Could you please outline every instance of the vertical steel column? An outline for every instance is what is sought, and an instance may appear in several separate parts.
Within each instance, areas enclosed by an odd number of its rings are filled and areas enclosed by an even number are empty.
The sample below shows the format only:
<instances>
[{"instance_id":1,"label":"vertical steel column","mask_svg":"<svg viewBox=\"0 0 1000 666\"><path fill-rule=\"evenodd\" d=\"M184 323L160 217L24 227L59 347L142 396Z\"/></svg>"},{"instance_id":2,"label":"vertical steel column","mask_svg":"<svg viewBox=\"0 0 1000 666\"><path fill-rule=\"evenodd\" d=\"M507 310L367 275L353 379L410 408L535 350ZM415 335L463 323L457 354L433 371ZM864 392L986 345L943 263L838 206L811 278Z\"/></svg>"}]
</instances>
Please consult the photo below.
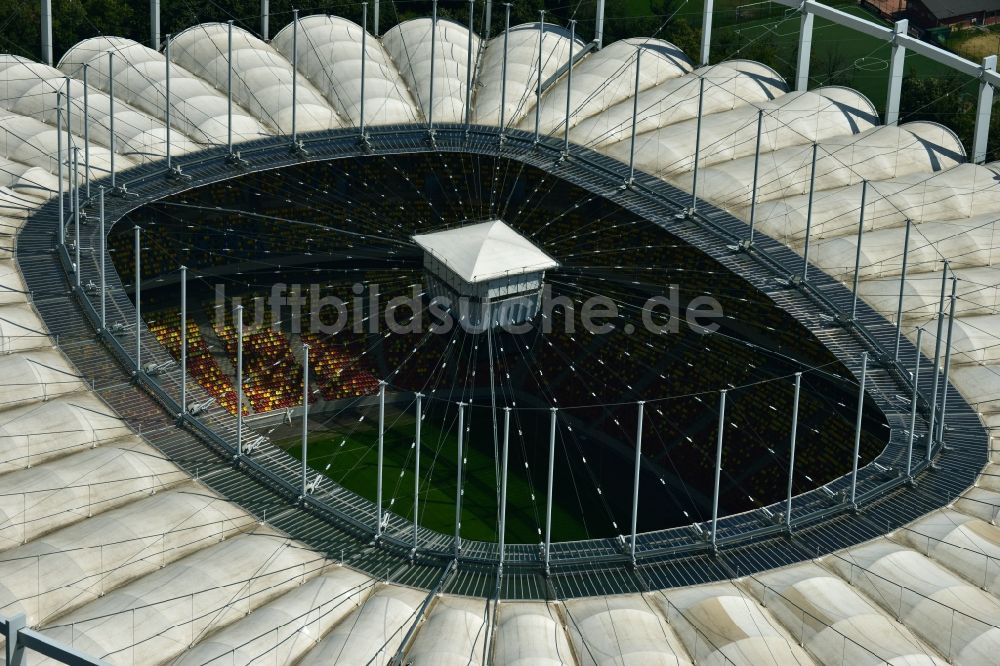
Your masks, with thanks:
<instances>
[{"instance_id":1,"label":"vertical steel column","mask_svg":"<svg viewBox=\"0 0 1000 666\"><path fill-rule=\"evenodd\" d=\"M543 61L542 63L545 9L539 11L540 16L538 38L537 78L536 89L536 103L534 113L534 144L537 145L540 139L540 112L542 89Z\"/></svg>"},{"instance_id":2,"label":"vertical steel column","mask_svg":"<svg viewBox=\"0 0 1000 666\"><path fill-rule=\"evenodd\" d=\"M568 157L570 150L569 145L570 115L571 111L572 77L574 65L575 28L576 24L576 20L570 20L570 27L569 59L568 63L567 80L566 107L564 135L564 142L563 155Z\"/></svg>"},{"instance_id":3,"label":"vertical steel column","mask_svg":"<svg viewBox=\"0 0 1000 666\"><path fill-rule=\"evenodd\" d=\"M908 251L912 221L907 217L904 235L904 243L902 261L902 266L896 316L896 338L894 348L893 360L898 361L901 336L905 283L907 273Z\"/></svg>"},{"instance_id":4,"label":"vertical steel column","mask_svg":"<svg viewBox=\"0 0 1000 666\"><path fill-rule=\"evenodd\" d=\"M98 201L99 233L100 255L99 259L100 277L100 301L101 331L107 330L106 311L106 272L105 267L106 245L104 200L104 196L105 190L103 185L99 186Z\"/></svg>"},{"instance_id":5,"label":"vertical steel column","mask_svg":"<svg viewBox=\"0 0 1000 666\"><path fill-rule=\"evenodd\" d=\"M937 400L941 361L942 342L944 333L945 303L948 278L950 271L950 263L945 259L943 266L940 293L934 357L932 393L930 403L931 413L928 434L928 460L931 445L936 436L936 419L938 407Z\"/></svg>"},{"instance_id":6,"label":"vertical steel column","mask_svg":"<svg viewBox=\"0 0 1000 666\"><path fill-rule=\"evenodd\" d=\"M635 161L635 147L637 124L638 99L640 82L640 67L641 61L642 45L639 45L636 50L636 69L634 83L633 103L631 129L629 159L629 176L626 184L630 186L634 183Z\"/></svg>"},{"instance_id":7,"label":"vertical steel column","mask_svg":"<svg viewBox=\"0 0 1000 666\"><path fill-rule=\"evenodd\" d=\"M892 47L888 71L889 75L885 117L885 125L894 125L898 123L900 101L906 51L905 47L899 43L899 36L906 36L908 29L908 19L903 19L896 22L893 29Z\"/></svg>"},{"instance_id":8,"label":"vertical steel column","mask_svg":"<svg viewBox=\"0 0 1000 666\"><path fill-rule=\"evenodd\" d=\"M759 169L759 164L762 140L764 111L758 108L757 128L755 144L754 162L751 193L750 221L749 244L751 247L754 239L758 191Z\"/></svg>"},{"instance_id":9,"label":"vertical steel column","mask_svg":"<svg viewBox=\"0 0 1000 666\"><path fill-rule=\"evenodd\" d=\"M53 66L53 50L52 27L52 9L51 0L41 0L41 55L46 65Z\"/></svg>"},{"instance_id":10,"label":"vertical steel column","mask_svg":"<svg viewBox=\"0 0 1000 666\"><path fill-rule=\"evenodd\" d=\"M237 399L237 456L242 456L243 405L243 306L239 304L236 309L237 345L236 391Z\"/></svg>"},{"instance_id":11,"label":"vertical steel column","mask_svg":"<svg viewBox=\"0 0 1000 666\"><path fill-rule=\"evenodd\" d=\"M473 66L472 60L473 56L473 40L474 0L469 0L468 5L467 48L466 69L466 83L465 98L464 119L467 133L469 130L471 119L471 102L472 88Z\"/></svg>"},{"instance_id":12,"label":"vertical steel column","mask_svg":"<svg viewBox=\"0 0 1000 666\"><path fill-rule=\"evenodd\" d=\"M269 36L269 0L261 0L261 15L260 19L261 29L261 36L263 41L268 42L270 41Z\"/></svg>"},{"instance_id":13,"label":"vertical steel column","mask_svg":"<svg viewBox=\"0 0 1000 666\"><path fill-rule=\"evenodd\" d=\"M68 192L69 196L70 212L72 213L75 209L73 194L76 182L76 175L73 164L73 156L75 147L75 143L72 131L72 102L71 81L70 77L65 77L66 101L65 117L66 125L67 167L70 171L71 186Z\"/></svg>"},{"instance_id":14,"label":"vertical steel column","mask_svg":"<svg viewBox=\"0 0 1000 666\"><path fill-rule=\"evenodd\" d=\"M985 73L990 72L995 72L997 67L997 55L989 55L982 60L982 72L979 87L979 92L973 142L972 162L980 164L986 161L987 143L989 132L991 112L992 112L994 91L993 86L985 80Z\"/></svg>"},{"instance_id":15,"label":"vertical steel column","mask_svg":"<svg viewBox=\"0 0 1000 666\"><path fill-rule=\"evenodd\" d=\"M549 572L551 541L552 508L554 473L555 451L557 415L557 408L551 407L550 414L549 453L547 477L545 533L544 543L543 558L546 574Z\"/></svg>"},{"instance_id":16,"label":"vertical steel column","mask_svg":"<svg viewBox=\"0 0 1000 666\"><path fill-rule=\"evenodd\" d=\"M921 351L921 346L923 331L923 327L917 328L916 347L916 351L912 383L911 410L906 462L906 473L907 477L912 479L912 454L915 435L915 430L918 400L919 396L919 378Z\"/></svg>"},{"instance_id":17,"label":"vertical steel column","mask_svg":"<svg viewBox=\"0 0 1000 666\"><path fill-rule=\"evenodd\" d=\"M150 49L159 50L160 30L160 4L159 0L150 0Z\"/></svg>"},{"instance_id":18,"label":"vertical steel column","mask_svg":"<svg viewBox=\"0 0 1000 666\"><path fill-rule=\"evenodd\" d=\"M58 230L59 246L65 246L65 222L64 199L63 161L62 148L62 98L63 94L60 90L57 94L56 112L57 146L56 160L57 162L57 189L58 211Z\"/></svg>"},{"instance_id":19,"label":"vertical steel column","mask_svg":"<svg viewBox=\"0 0 1000 666\"><path fill-rule=\"evenodd\" d=\"M84 62L82 75L83 93L83 113L84 117L83 124L84 158L85 181L86 187L85 191L88 202L91 195L90 147L89 149L89 123L90 121L89 106L88 75L89 65Z\"/></svg>"},{"instance_id":20,"label":"vertical steel column","mask_svg":"<svg viewBox=\"0 0 1000 666\"><path fill-rule=\"evenodd\" d=\"M141 238L140 240L141 229L137 224L134 228L134 268L135 272L134 281L135 315L135 349L136 373L141 372Z\"/></svg>"},{"instance_id":21,"label":"vertical steel column","mask_svg":"<svg viewBox=\"0 0 1000 666\"><path fill-rule=\"evenodd\" d=\"M76 288L80 288L81 284L81 278L80 247L81 243L80 232L80 221L79 172L78 174L79 162L78 158L79 150L78 146L73 146L73 166L72 173L73 187L71 191L71 197L73 201L74 217L74 264L75 284Z\"/></svg>"},{"instance_id":22,"label":"vertical steel column","mask_svg":"<svg viewBox=\"0 0 1000 666\"><path fill-rule=\"evenodd\" d=\"M432 5L431 45L431 55L429 85L428 106L428 130L433 137L433 118L434 96L434 83L435 67L436 45L437 9L438 4L437 0L433 0Z\"/></svg>"},{"instance_id":23,"label":"vertical steel column","mask_svg":"<svg viewBox=\"0 0 1000 666\"><path fill-rule=\"evenodd\" d=\"M413 554L415 555L418 545L419 494L420 470L421 433L422 417L422 401L423 393L415 393L416 403L415 441L414 445L415 451L414 486L413 521Z\"/></svg>"},{"instance_id":24,"label":"vertical steel column","mask_svg":"<svg viewBox=\"0 0 1000 666\"><path fill-rule=\"evenodd\" d=\"M377 37L380 33L379 24L380 26L380 0L374 0L373 9L373 34Z\"/></svg>"},{"instance_id":25,"label":"vertical steel column","mask_svg":"<svg viewBox=\"0 0 1000 666\"><path fill-rule=\"evenodd\" d=\"M812 38L814 19L814 15L810 12L807 4L803 3L797 56L796 77L796 91L803 92L808 90Z\"/></svg>"},{"instance_id":26,"label":"vertical steel column","mask_svg":"<svg viewBox=\"0 0 1000 666\"><path fill-rule=\"evenodd\" d=\"M383 482L384 450L385 410L385 390L386 382L380 379L379 383L378 408L377 464L376 493L376 526L375 535L377 540L382 533L382 523L383 513L382 504Z\"/></svg>"},{"instance_id":27,"label":"vertical steel column","mask_svg":"<svg viewBox=\"0 0 1000 666\"><path fill-rule=\"evenodd\" d=\"M818 148L818 143L813 142L812 152L808 198L807 203L807 211L805 237L803 255L803 268L801 278L803 282L807 279L809 263L809 252L813 210L815 178Z\"/></svg>"},{"instance_id":28,"label":"vertical steel column","mask_svg":"<svg viewBox=\"0 0 1000 666\"><path fill-rule=\"evenodd\" d=\"M232 77L233 73L232 60L232 44L233 20L228 20L227 43L227 83L226 87L227 101L227 143L229 154L233 155L232 98ZM293 83L296 78L293 71ZM294 104L293 106L293 115L294 113Z\"/></svg>"},{"instance_id":29,"label":"vertical steel column","mask_svg":"<svg viewBox=\"0 0 1000 666\"><path fill-rule=\"evenodd\" d=\"M949 318L945 348L944 377L942 387L942 392L941 405L938 422L938 441L943 444L944 440L945 420L952 352L953 330L957 298L956 294L957 290L957 277L953 276L950 303Z\"/></svg>"},{"instance_id":30,"label":"vertical steel column","mask_svg":"<svg viewBox=\"0 0 1000 666\"><path fill-rule=\"evenodd\" d=\"M463 449L465 429L464 420L464 411L466 403L458 402L458 447L456 465L457 470L456 479L455 524L455 531L454 554L457 560L461 550L461 522L463 487L463 467L464 449Z\"/></svg>"},{"instance_id":31,"label":"vertical steel column","mask_svg":"<svg viewBox=\"0 0 1000 666\"><path fill-rule=\"evenodd\" d=\"M499 113L499 133L502 142L505 134L506 112L506 99L507 79L509 31L510 3L505 3L505 27L503 39L503 53L501 79L501 93Z\"/></svg>"},{"instance_id":32,"label":"vertical steel column","mask_svg":"<svg viewBox=\"0 0 1000 666\"><path fill-rule=\"evenodd\" d=\"M293 148L298 145L297 130L297 65L298 61L297 44L299 21L297 8L293 12L292 53L292 97L291 120L291 136ZM364 135L363 118L364 80L364 74L362 74L362 136ZM362 47L364 51L366 31L364 31L362 37ZM364 52L362 55L362 70L364 70L365 64Z\"/></svg>"},{"instance_id":33,"label":"vertical steel column","mask_svg":"<svg viewBox=\"0 0 1000 666\"><path fill-rule=\"evenodd\" d=\"M595 23L595 36L594 41L596 44L597 49L601 49L603 46L604 18L605 10L605 0L597 0Z\"/></svg>"},{"instance_id":34,"label":"vertical steel column","mask_svg":"<svg viewBox=\"0 0 1000 666\"><path fill-rule=\"evenodd\" d=\"M690 210L693 214L697 209L698 171L699 165L703 108L705 82L704 77L699 77L699 88L698 109L696 125L695 150L693 167L692 194Z\"/></svg>"},{"instance_id":35,"label":"vertical steel column","mask_svg":"<svg viewBox=\"0 0 1000 666\"><path fill-rule=\"evenodd\" d=\"M718 501L719 503L721 467L723 443L725 424L725 415L727 390L721 390L720 395L716 454L712 510L711 537L711 545L714 551L717 547Z\"/></svg>"},{"instance_id":36,"label":"vertical steel column","mask_svg":"<svg viewBox=\"0 0 1000 666\"><path fill-rule=\"evenodd\" d=\"M709 64L710 60L711 37L713 17L714 5L713 0L704 0L704 5L700 53L700 65L704 66Z\"/></svg>"},{"instance_id":37,"label":"vertical steel column","mask_svg":"<svg viewBox=\"0 0 1000 666\"><path fill-rule=\"evenodd\" d=\"M308 474L308 423L309 401L309 356L310 348L308 344L303 344L303 408L301 438L302 459L301 482L301 493L303 498L307 496Z\"/></svg>"},{"instance_id":38,"label":"vertical steel column","mask_svg":"<svg viewBox=\"0 0 1000 666\"><path fill-rule=\"evenodd\" d=\"M187 382L187 267L183 265L180 267L181 305L181 311L180 354L181 380L180 391L182 415L187 412L186 384Z\"/></svg>"},{"instance_id":39,"label":"vertical steel column","mask_svg":"<svg viewBox=\"0 0 1000 666\"><path fill-rule=\"evenodd\" d=\"M109 113L108 117L109 129L109 137L108 141L109 149L110 185L113 193L116 189L116 174L115 163L116 145L114 113L115 100L114 89L114 66L113 51L108 50L108 80Z\"/></svg>"},{"instance_id":40,"label":"vertical steel column","mask_svg":"<svg viewBox=\"0 0 1000 666\"><path fill-rule=\"evenodd\" d=\"M170 86L171 80L170 74L171 70L170 63L170 50L171 34L166 34L164 48L165 64L165 123L166 145L165 151L166 155L166 165L168 172L172 166L171 137L171 90Z\"/></svg>"},{"instance_id":41,"label":"vertical steel column","mask_svg":"<svg viewBox=\"0 0 1000 666\"><path fill-rule=\"evenodd\" d=\"M367 2L362 2L362 28L361 51L361 82L362 90L359 105L359 127L361 140L364 141L366 132L365 121L365 98L364 91L366 75L367 47ZM297 10L295 10L293 19L296 23L296 27L293 32L293 44L297 39ZM294 104L294 94L293 96L293 106Z\"/></svg>"},{"instance_id":42,"label":"vertical steel column","mask_svg":"<svg viewBox=\"0 0 1000 666\"><path fill-rule=\"evenodd\" d=\"M798 420L801 380L802 372L795 372L795 379L790 441L790 452L786 502L785 519L785 527L789 532L791 529L791 518L793 489L794 471Z\"/></svg>"},{"instance_id":43,"label":"vertical steel column","mask_svg":"<svg viewBox=\"0 0 1000 666\"><path fill-rule=\"evenodd\" d=\"M505 539L508 472L509 433L510 423L510 407L504 407L504 432L502 448L501 477L500 505L499 538L499 567L501 571L504 563L505 549Z\"/></svg>"},{"instance_id":44,"label":"vertical steel column","mask_svg":"<svg viewBox=\"0 0 1000 666\"><path fill-rule=\"evenodd\" d=\"M862 357L861 376L860 374L858 401L854 442L851 480L849 502L850 506L855 506L858 467L859 463L860 444L863 415L868 356L868 352L863 352Z\"/></svg>"},{"instance_id":45,"label":"vertical steel column","mask_svg":"<svg viewBox=\"0 0 1000 666\"><path fill-rule=\"evenodd\" d=\"M482 37L488 41L491 35L491 26L492 4L492 0L486 0L485 9L485 23Z\"/></svg>"},{"instance_id":46,"label":"vertical steel column","mask_svg":"<svg viewBox=\"0 0 1000 666\"><path fill-rule=\"evenodd\" d=\"M641 453L643 434L644 401L638 401L638 411L634 458L633 489L631 524L630 556L634 565L636 554L637 526L641 457Z\"/></svg>"},{"instance_id":47,"label":"vertical steel column","mask_svg":"<svg viewBox=\"0 0 1000 666\"><path fill-rule=\"evenodd\" d=\"M868 183L867 179L862 181L861 204L859 218L859 223L856 246L855 261L855 265L852 290L852 300L851 321L855 320L857 311L859 282L860 267L862 252L862 245L864 230L866 202Z\"/></svg>"}]
</instances>

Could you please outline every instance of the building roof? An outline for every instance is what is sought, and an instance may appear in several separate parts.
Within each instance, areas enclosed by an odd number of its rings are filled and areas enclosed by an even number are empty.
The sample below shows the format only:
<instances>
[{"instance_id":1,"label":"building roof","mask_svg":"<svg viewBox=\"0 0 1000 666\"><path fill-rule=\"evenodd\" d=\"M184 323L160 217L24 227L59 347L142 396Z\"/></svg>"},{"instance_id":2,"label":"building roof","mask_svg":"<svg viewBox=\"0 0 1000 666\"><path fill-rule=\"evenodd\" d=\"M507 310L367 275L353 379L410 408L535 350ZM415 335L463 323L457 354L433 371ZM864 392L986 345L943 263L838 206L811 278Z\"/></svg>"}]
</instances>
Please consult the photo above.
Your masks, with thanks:
<instances>
[{"instance_id":1,"label":"building roof","mask_svg":"<svg viewBox=\"0 0 1000 666\"><path fill-rule=\"evenodd\" d=\"M921 0L922 4L938 19L945 19L964 16L985 11L995 11L1000 10L1000 0Z\"/></svg>"},{"instance_id":2,"label":"building roof","mask_svg":"<svg viewBox=\"0 0 1000 666\"><path fill-rule=\"evenodd\" d=\"M413 239L424 251L440 261L466 282L477 283L507 275L516 275L556 268L559 264L527 239L519 234L501 220L492 220L432 233L415 235Z\"/></svg>"}]
</instances>

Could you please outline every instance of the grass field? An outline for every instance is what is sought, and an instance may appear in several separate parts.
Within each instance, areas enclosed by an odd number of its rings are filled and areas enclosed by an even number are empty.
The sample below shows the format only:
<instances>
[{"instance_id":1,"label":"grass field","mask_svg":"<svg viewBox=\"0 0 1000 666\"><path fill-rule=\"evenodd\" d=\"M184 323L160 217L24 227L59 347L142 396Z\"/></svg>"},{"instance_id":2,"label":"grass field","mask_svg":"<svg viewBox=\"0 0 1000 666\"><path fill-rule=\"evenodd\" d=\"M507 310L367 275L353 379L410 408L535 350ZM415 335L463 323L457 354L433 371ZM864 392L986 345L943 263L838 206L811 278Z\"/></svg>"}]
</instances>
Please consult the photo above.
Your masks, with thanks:
<instances>
[{"instance_id":1,"label":"grass field","mask_svg":"<svg viewBox=\"0 0 1000 666\"><path fill-rule=\"evenodd\" d=\"M372 411L362 420L339 424L329 429L316 429L309 435L309 465L347 488L369 499L375 499L377 480L377 422ZM425 415L422 426L421 475L419 510L419 524L447 534L454 533L457 443L455 422L443 428ZM497 539L497 470L493 453L492 428L474 429L465 448L465 488L463 497L462 538L490 541ZM386 415L387 430L384 436L383 504L399 515L411 520L413 513L414 419L410 413L402 413L387 406ZM538 543L541 539L540 530L544 524L545 498L544 480L533 488L524 470L524 463L512 452L508 488L507 543ZM570 510L557 499L553 509L553 540L568 540L587 538L587 532L576 510ZM293 456L301 458L300 438L296 436L277 440Z\"/></svg>"}]
</instances>

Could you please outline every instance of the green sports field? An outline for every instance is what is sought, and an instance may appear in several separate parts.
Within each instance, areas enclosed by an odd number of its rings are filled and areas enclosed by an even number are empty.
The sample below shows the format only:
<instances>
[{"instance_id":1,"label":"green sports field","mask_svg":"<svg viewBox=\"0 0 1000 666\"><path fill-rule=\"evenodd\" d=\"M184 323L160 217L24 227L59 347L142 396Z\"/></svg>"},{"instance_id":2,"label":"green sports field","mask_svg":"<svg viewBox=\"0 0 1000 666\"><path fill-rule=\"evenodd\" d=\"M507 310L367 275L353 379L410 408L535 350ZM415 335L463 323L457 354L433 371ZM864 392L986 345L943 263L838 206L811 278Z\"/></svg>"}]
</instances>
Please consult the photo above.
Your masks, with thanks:
<instances>
[{"instance_id":1,"label":"green sports field","mask_svg":"<svg viewBox=\"0 0 1000 666\"><path fill-rule=\"evenodd\" d=\"M370 409L323 424L321 416L310 423L309 465L343 486L369 499L375 499L377 474L377 411ZM452 413L443 422L425 413L422 430L419 520L421 525L449 534L454 533L457 443L457 424ZM472 427L465 448L465 486L463 498L462 538L488 541L497 539L497 467L494 454L491 422L485 421ZM415 420L410 410L406 413L387 405L384 442L383 503L394 512L408 519L413 516L414 432ZM545 503L544 466L535 471L538 481L533 484L525 472L525 457L512 447L508 490L507 543L539 543L544 523ZM558 498L553 508L553 540L574 540L588 537L578 509L570 510ZM301 458L300 436L286 436L276 441L293 456Z\"/></svg>"}]
</instances>

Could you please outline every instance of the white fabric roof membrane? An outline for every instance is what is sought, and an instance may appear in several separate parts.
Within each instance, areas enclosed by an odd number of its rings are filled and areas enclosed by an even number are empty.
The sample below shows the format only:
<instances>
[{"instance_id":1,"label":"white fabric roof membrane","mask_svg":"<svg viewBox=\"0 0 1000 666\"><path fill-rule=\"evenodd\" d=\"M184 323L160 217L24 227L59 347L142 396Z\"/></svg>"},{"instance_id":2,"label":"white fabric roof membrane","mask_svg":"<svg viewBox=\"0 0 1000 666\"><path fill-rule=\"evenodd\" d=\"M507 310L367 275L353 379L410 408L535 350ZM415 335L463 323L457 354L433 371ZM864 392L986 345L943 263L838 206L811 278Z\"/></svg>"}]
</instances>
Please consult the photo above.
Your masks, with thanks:
<instances>
[{"instance_id":1,"label":"white fabric roof membrane","mask_svg":"<svg viewBox=\"0 0 1000 666\"><path fill-rule=\"evenodd\" d=\"M0 551L12 548L39 535L89 516L127 503L184 480L188 477L170 462L162 458L149 446L134 438L63 457L37 467L10 472L3 477L4 492L0 497Z\"/></svg>"},{"instance_id":2,"label":"white fabric roof membrane","mask_svg":"<svg viewBox=\"0 0 1000 666\"><path fill-rule=\"evenodd\" d=\"M28 304L0 304L0 353L10 353L16 351L27 351L51 346L51 340L34 310Z\"/></svg>"},{"instance_id":3,"label":"white fabric roof membrane","mask_svg":"<svg viewBox=\"0 0 1000 666\"><path fill-rule=\"evenodd\" d=\"M128 39L112 37L96 37L79 42L65 54L59 64L59 69L67 75L82 80L84 63L88 69L87 84L106 93L110 89L108 74L111 64L106 52L113 51L115 96L163 122L166 118L166 59L160 52ZM224 145L227 140L227 105L225 95L178 64L170 63L171 127L199 144ZM234 101L233 110L233 126L234 142L248 141L271 133Z\"/></svg>"},{"instance_id":4,"label":"white fabric roof membrane","mask_svg":"<svg viewBox=\"0 0 1000 666\"><path fill-rule=\"evenodd\" d=\"M757 598L799 641L811 654L824 664L842 663L863 666L887 663L942 665L948 662L934 656L932 652L905 627L880 613L876 605L866 599L844 581L816 564L809 562L752 577L746 583Z\"/></svg>"},{"instance_id":5,"label":"white fabric roof membrane","mask_svg":"<svg viewBox=\"0 0 1000 666\"><path fill-rule=\"evenodd\" d=\"M728 664L751 666L767 663L807 665L815 663L798 644L779 626L764 615L757 601L729 582L709 585L668 590L650 597L660 607L671 627L677 632L695 663Z\"/></svg>"},{"instance_id":6,"label":"white fabric roof membrane","mask_svg":"<svg viewBox=\"0 0 1000 666\"><path fill-rule=\"evenodd\" d=\"M827 565L843 578L863 591L889 613L894 614L907 626L931 645L950 662L981 665L994 664L996 655L1000 653L1000 629L995 625L1000 615L1000 601L968 583L919 553L882 539L849 550L842 556L830 556L825 559ZM962 621L953 622L954 610L964 614Z\"/></svg>"},{"instance_id":7,"label":"white fabric roof membrane","mask_svg":"<svg viewBox=\"0 0 1000 666\"><path fill-rule=\"evenodd\" d=\"M8 408L0 412L0 450L4 453L0 463L0 473L31 467L50 459L75 452L81 449L107 443L132 431L95 396L87 390L58 396L45 402L29 403Z\"/></svg>"},{"instance_id":8,"label":"white fabric roof membrane","mask_svg":"<svg viewBox=\"0 0 1000 666\"><path fill-rule=\"evenodd\" d=\"M483 55L478 78L481 88L477 91L474 103L473 123L499 126L501 101L504 100L504 125L508 127L515 126L535 105L535 93L538 83L539 33L542 33L541 57L542 63L541 71L543 84L569 61L569 32L562 28L548 23L540 32L538 23L514 26L509 30L507 50L506 89L504 97L503 84L504 74L503 67L504 37L503 33L489 41ZM583 44L578 37L573 49L575 60L583 48ZM583 61L577 59L576 67Z\"/></svg>"},{"instance_id":9,"label":"white fabric roof membrane","mask_svg":"<svg viewBox=\"0 0 1000 666\"><path fill-rule=\"evenodd\" d=\"M572 599L564 602L564 612L568 620L567 625L582 666L609 666L623 664L642 663L685 666L691 663L679 640L658 610L656 604L641 595L630 594L603 598Z\"/></svg>"},{"instance_id":10,"label":"white fabric roof membrane","mask_svg":"<svg viewBox=\"0 0 1000 666\"><path fill-rule=\"evenodd\" d=\"M299 20L297 42L299 71L331 102L341 117L346 118L355 126L360 125L362 80L361 73L362 49L362 28L348 19L325 15L312 15ZM365 46L365 125L374 125L418 122L419 116L412 97L388 53L377 38L369 34ZM294 26L290 23L273 38L271 44L291 62Z\"/></svg>"},{"instance_id":11,"label":"white fabric roof membrane","mask_svg":"<svg viewBox=\"0 0 1000 666\"><path fill-rule=\"evenodd\" d=\"M199 666L212 663L229 664L273 663L293 664L334 626L364 603L375 583L365 575L338 566L318 576L250 613L247 617L210 636L193 648L185 652L173 663L177 666Z\"/></svg>"},{"instance_id":12,"label":"white fabric roof membrane","mask_svg":"<svg viewBox=\"0 0 1000 666\"><path fill-rule=\"evenodd\" d=\"M1000 588L1000 569L995 565L1000 559L1000 527L952 509L945 508L922 517L908 527L894 532L893 539L918 551L958 574L968 581L996 595Z\"/></svg>"},{"instance_id":13,"label":"white fabric roof membrane","mask_svg":"<svg viewBox=\"0 0 1000 666\"><path fill-rule=\"evenodd\" d=\"M53 532L0 555L0 611L8 615L24 611L32 625L44 623L54 614L61 614L93 601L106 592L156 570L180 558L256 525L252 518L230 502L213 495L194 483L176 489L148 496Z\"/></svg>"},{"instance_id":14,"label":"white fabric roof membrane","mask_svg":"<svg viewBox=\"0 0 1000 666\"><path fill-rule=\"evenodd\" d=\"M946 170L934 172L918 171L892 179L868 182L865 212L865 230L904 226L907 218L917 222L960 219L990 213L1000 213L1000 179L991 169L978 165L965 163ZM862 186L861 182L816 193L814 199L811 238L816 239L832 236L856 234L860 213ZM807 194L801 194L758 204L757 221L762 231L785 243L796 243L804 237L807 211Z\"/></svg>"},{"instance_id":15,"label":"white fabric roof membrane","mask_svg":"<svg viewBox=\"0 0 1000 666\"><path fill-rule=\"evenodd\" d=\"M1000 313L1000 273L990 268L980 268L958 269L954 271L958 278L956 312L964 316ZM941 270L907 277L903 290L904 298L903 319L921 318L926 319L937 312L940 296ZM900 277L887 278L862 281L859 287L859 294L875 309L886 316L894 318L898 303L900 287Z\"/></svg>"},{"instance_id":16,"label":"white fabric roof membrane","mask_svg":"<svg viewBox=\"0 0 1000 666\"><path fill-rule=\"evenodd\" d=\"M315 648L305 655L299 666L326 666L333 663L354 664L368 664L372 666L387 666L392 660L402 641L408 627L414 620L427 593L404 587L392 585L381 587L368 598L362 607L354 611L323 638Z\"/></svg>"},{"instance_id":17,"label":"white fabric roof membrane","mask_svg":"<svg viewBox=\"0 0 1000 666\"><path fill-rule=\"evenodd\" d=\"M431 45L432 22L429 18L418 18L397 24L382 36L382 44L391 56L400 74L408 84L425 120L432 106L434 123L464 122L465 108L469 34L468 28L453 21L438 18L435 34L434 100L430 100ZM472 34L472 66L475 71L480 40L477 35Z\"/></svg>"},{"instance_id":18,"label":"white fabric roof membrane","mask_svg":"<svg viewBox=\"0 0 1000 666\"><path fill-rule=\"evenodd\" d=\"M682 76L692 71L693 66L687 56L671 43L657 39L632 38L618 41L588 56L573 67L573 88L570 100L570 129L582 120L599 114L621 101L632 98L635 85L636 53L641 48L639 90L644 90L670 79ZM543 97L539 112L539 130L542 135L564 131L568 77L563 77L550 87ZM529 113L518 123L521 129L533 132L535 113ZM537 62L532 74L537 87ZM531 94L537 88L530 88Z\"/></svg>"},{"instance_id":19,"label":"white fabric roof membrane","mask_svg":"<svg viewBox=\"0 0 1000 666\"><path fill-rule=\"evenodd\" d=\"M256 533L240 535L205 548L119 588L61 617L45 629L47 634L78 649L105 659L143 664L164 662L177 655L205 635L229 624L282 593L294 588L317 573L326 562L314 552L296 546L265 528L260 528Z\"/></svg>"},{"instance_id":20,"label":"white fabric roof membrane","mask_svg":"<svg viewBox=\"0 0 1000 666\"><path fill-rule=\"evenodd\" d=\"M469 283L477 283L504 276L542 271L557 267L558 263L502 221L494 220L454 228L443 231L413 236L413 241L426 252L445 265L465 281Z\"/></svg>"},{"instance_id":21,"label":"white fabric roof membrane","mask_svg":"<svg viewBox=\"0 0 1000 666\"><path fill-rule=\"evenodd\" d=\"M84 387L79 377L57 350L36 350L29 353L19 354L0 355L0 376L9 378L8 384L0 385L0 408L4 408L53 398L62 394L78 391ZM9 284L3 269L11 266L11 261L0 263L0 284ZM13 297L16 292L5 292L11 295L10 302L16 302Z\"/></svg>"},{"instance_id":22,"label":"white fabric roof membrane","mask_svg":"<svg viewBox=\"0 0 1000 666\"><path fill-rule=\"evenodd\" d=\"M106 93L90 85L89 76L86 98L82 82L67 76L58 69L11 56L0 57L0 80L6 84L7 92L5 107L9 111L41 120L55 127L58 121L56 107L61 104L63 130L68 122L72 132L82 138L85 120L90 142L111 149L111 99ZM115 152L143 161L164 157L166 145L165 127L161 121L121 100L116 96L114 107ZM171 133L171 151L177 156L196 148L195 144L180 131ZM68 115L66 100L67 81L69 85L70 102ZM83 163L82 142L76 139L81 146L80 162ZM107 70L106 56L103 69ZM62 92L61 102L58 92Z\"/></svg>"},{"instance_id":23,"label":"white fabric roof membrane","mask_svg":"<svg viewBox=\"0 0 1000 666\"><path fill-rule=\"evenodd\" d=\"M483 663L487 636L489 632L487 606L488 600L463 597L438 597L409 647L404 662L417 666L464 666Z\"/></svg>"},{"instance_id":24,"label":"white fabric roof membrane","mask_svg":"<svg viewBox=\"0 0 1000 666\"><path fill-rule=\"evenodd\" d=\"M232 62L232 85L233 99L271 130L286 134L291 133L292 105L292 69L290 63L276 50L241 28L233 27ZM229 72L228 51L228 24L208 23L189 28L172 38L171 59L207 81L225 94ZM302 74L298 72L296 96L296 124L298 133L340 127L344 124L321 94Z\"/></svg>"},{"instance_id":25,"label":"white fabric roof membrane","mask_svg":"<svg viewBox=\"0 0 1000 666\"><path fill-rule=\"evenodd\" d=\"M497 666L520 666L526 664L536 664L548 666L575 666L578 662L574 659L556 604L541 602L503 602L498 606L496 625L493 635L493 650L491 663Z\"/></svg>"},{"instance_id":26,"label":"white fabric roof membrane","mask_svg":"<svg viewBox=\"0 0 1000 666\"><path fill-rule=\"evenodd\" d=\"M642 134L686 120L697 118L700 92L700 79L704 79L703 116L731 110L740 106L758 104L777 98L787 91L786 83L771 69L758 63L741 60L736 60L697 69L685 76L669 79L639 93L636 132ZM571 140L579 144L599 148L611 143L630 140L634 102L630 97L610 107L603 113L581 121L570 133Z\"/></svg>"}]
</instances>

